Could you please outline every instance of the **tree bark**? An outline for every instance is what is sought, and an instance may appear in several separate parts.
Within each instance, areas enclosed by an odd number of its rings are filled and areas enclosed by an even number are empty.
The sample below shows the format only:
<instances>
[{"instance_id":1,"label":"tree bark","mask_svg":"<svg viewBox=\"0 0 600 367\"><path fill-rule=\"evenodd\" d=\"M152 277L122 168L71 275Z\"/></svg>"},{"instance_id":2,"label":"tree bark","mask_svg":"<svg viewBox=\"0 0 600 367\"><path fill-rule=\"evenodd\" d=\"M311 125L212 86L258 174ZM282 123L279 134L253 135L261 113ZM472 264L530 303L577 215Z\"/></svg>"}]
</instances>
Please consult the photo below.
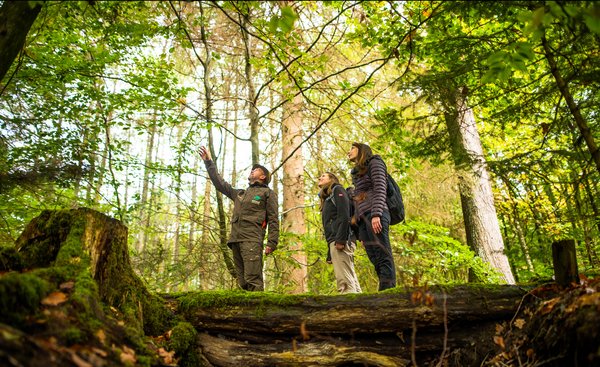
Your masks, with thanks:
<instances>
[{"instance_id":1,"label":"tree bark","mask_svg":"<svg viewBox=\"0 0 600 367\"><path fill-rule=\"evenodd\" d=\"M504 253L504 246L495 207L493 194L484 156L473 113L466 103L465 89L457 91L450 98L453 111L447 114L445 119L452 148L452 154L459 177L459 186L468 245L476 251L481 258L499 271L505 281L509 284L514 284L515 282L507 257Z\"/></svg>"},{"instance_id":2,"label":"tree bark","mask_svg":"<svg viewBox=\"0 0 600 367\"><path fill-rule=\"evenodd\" d=\"M254 78L251 60L252 58L252 51L251 38L247 28L250 24L249 8L248 10L248 14L242 15L241 28L242 37L244 44L244 51L245 73L246 81L248 90L247 93L248 114L250 122L250 139L252 150L251 156L252 160L252 164L259 164L259 142L258 138L259 118L257 106L257 102L258 96L255 89L254 82Z\"/></svg>"},{"instance_id":3,"label":"tree bark","mask_svg":"<svg viewBox=\"0 0 600 367\"><path fill-rule=\"evenodd\" d=\"M212 122L213 114L212 82L212 62L211 49L208 40L204 22L200 23L201 40L204 47L204 58L199 58L204 68L204 78L205 106L205 114L208 122ZM225 211L223 200L223 196L220 192L216 192L217 207L218 211L219 235L219 248L222 254L226 266L231 276L236 279L236 273L231 254L227 244L227 227ZM214 146L214 141L211 127L209 127L208 132L209 149L212 157L215 157L215 165L217 162ZM204 19L204 9L202 3L200 3L200 12Z\"/></svg>"},{"instance_id":4,"label":"tree bark","mask_svg":"<svg viewBox=\"0 0 600 367\"><path fill-rule=\"evenodd\" d=\"M552 253L554 272L556 282L563 287L567 287L574 283L575 284L579 284L579 275L576 256L576 248L574 240L561 240L552 243Z\"/></svg>"},{"instance_id":5,"label":"tree bark","mask_svg":"<svg viewBox=\"0 0 600 367\"><path fill-rule=\"evenodd\" d=\"M290 238L289 247L291 256L297 264L292 264L289 279L293 294L306 292L307 274L307 256L303 249L301 237L306 233L306 228L304 214L304 194L305 190L303 178L304 174L304 167L302 157L302 150L300 146L302 142L302 102L300 94L294 100L284 104L282 135L283 148L282 153L283 157L287 157L296 149L295 153L283 164L283 209L282 230L295 236Z\"/></svg>"},{"instance_id":6,"label":"tree bark","mask_svg":"<svg viewBox=\"0 0 600 367\"><path fill-rule=\"evenodd\" d=\"M259 295L229 302L223 299L212 305L198 302L196 306L189 306L196 300L202 299L203 295L198 293L168 300L171 309L180 314L200 332L199 345L206 358L217 366L249 365L258 366L281 365L326 365L330 366L347 365L351 363L384 366L404 366L410 361L413 351L417 356L417 361L423 362L441 354L443 350L478 344L485 338L491 348L496 323L511 319L527 291L523 288L505 285L482 288L460 286L449 289L438 287L425 291L416 289L394 294L365 294L353 297L293 295L283 304L280 299Z\"/></svg>"},{"instance_id":7,"label":"tree bark","mask_svg":"<svg viewBox=\"0 0 600 367\"><path fill-rule=\"evenodd\" d=\"M562 97L564 98L582 136L585 141L591 156L595 164L597 170L600 174L600 152L594 138L591 130L585 119L583 117L570 91L567 83L562 76L560 72L552 51L545 36L542 36L541 41L544 49L544 53L550 67L550 71L554 77Z\"/></svg>"},{"instance_id":8,"label":"tree bark","mask_svg":"<svg viewBox=\"0 0 600 367\"><path fill-rule=\"evenodd\" d=\"M136 251L140 254L142 258L144 257L148 238L148 231L150 227L150 202L149 198L150 194L150 171L153 162L152 157L154 150L154 144L156 133L156 124L152 123L149 128L146 147L146 153L144 165L144 172L142 182L142 191L140 199L140 218L143 225L139 234L139 238L136 242Z\"/></svg>"},{"instance_id":9,"label":"tree bark","mask_svg":"<svg viewBox=\"0 0 600 367\"><path fill-rule=\"evenodd\" d=\"M42 4L25 1L5 0L0 8L0 81L2 81L13 62L23 47L27 36L31 27L42 8Z\"/></svg>"},{"instance_id":10,"label":"tree bark","mask_svg":"<svg viewBox=\"0 0 600 367\"><path fill-rule=\"evenodd\" d=\"M100 299L108 305L119 309L128 308L137 312L126 314L131 325L141 326L148 335L157 335L162 332L161 325L155 322L160 319L154 309L156 296L149 293L131 267L127 243L128 229L119 221L87 208L69 210L45 211L31 221L17 240L15 246L27 269L57 266L72 266L89 260L90 273L97 284Z\"/></svg>"}]
</instances>

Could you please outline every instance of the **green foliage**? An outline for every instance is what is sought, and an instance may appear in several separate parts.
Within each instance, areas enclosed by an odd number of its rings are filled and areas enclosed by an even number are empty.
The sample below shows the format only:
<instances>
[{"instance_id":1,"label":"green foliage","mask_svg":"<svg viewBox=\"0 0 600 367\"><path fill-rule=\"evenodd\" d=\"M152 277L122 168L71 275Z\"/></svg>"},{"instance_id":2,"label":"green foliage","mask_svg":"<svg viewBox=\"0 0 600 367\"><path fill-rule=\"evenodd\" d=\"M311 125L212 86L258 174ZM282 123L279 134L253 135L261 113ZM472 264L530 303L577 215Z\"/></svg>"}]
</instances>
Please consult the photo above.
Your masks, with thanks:
<instances>
[{"instance_id":1,"label":"green foliage","mask_svg":"<svg viewBox=\"0 0 600 367\"><path fill-rule=\"evenodd\" d=\"M286 34L290 32L293 29L294 23L298 18L298 15L296 14L291 6L283 6L280 10L280 14L272 16L269 22L269 29L273 34L279 30Z\"/></svg>"},{"instance_id":2,"label":"green foliage","mask_svg":"<svg viewBox=\"0 0 600 367\"><path fill-rule=\"evenodd\" d=\"M394 231L392 238L394 252L398 257L396 262L399 285L414 286L430 284L465 283L469 281L469 272L473 272L477 278L487 283L497 283L499 279L498 275L489 265L485 263L467 246L450 236L449 229L417 221L410 221L398 227L399 231Z\"/></svg>"}]
</instances>

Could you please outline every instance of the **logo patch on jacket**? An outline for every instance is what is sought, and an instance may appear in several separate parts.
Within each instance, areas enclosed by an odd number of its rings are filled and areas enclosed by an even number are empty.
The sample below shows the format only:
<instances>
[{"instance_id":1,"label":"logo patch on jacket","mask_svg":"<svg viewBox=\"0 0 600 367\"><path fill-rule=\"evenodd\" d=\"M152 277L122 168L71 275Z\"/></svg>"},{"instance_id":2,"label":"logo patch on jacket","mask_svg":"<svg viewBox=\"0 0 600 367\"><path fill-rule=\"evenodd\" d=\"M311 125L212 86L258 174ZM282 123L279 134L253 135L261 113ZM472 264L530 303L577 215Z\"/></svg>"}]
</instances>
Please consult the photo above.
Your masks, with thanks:
<instances>
[{"instance_id":1,"label":"logo patch on jacket","mask_svg":"<svg viewBox=\"0 0 600 367\"><path fill-rule=\"evenodd\" d=\"M254 196L254 197L252 201L252 203L256 204L260 204L261 197L258 195Z\"/></svg>"}]
</instances>

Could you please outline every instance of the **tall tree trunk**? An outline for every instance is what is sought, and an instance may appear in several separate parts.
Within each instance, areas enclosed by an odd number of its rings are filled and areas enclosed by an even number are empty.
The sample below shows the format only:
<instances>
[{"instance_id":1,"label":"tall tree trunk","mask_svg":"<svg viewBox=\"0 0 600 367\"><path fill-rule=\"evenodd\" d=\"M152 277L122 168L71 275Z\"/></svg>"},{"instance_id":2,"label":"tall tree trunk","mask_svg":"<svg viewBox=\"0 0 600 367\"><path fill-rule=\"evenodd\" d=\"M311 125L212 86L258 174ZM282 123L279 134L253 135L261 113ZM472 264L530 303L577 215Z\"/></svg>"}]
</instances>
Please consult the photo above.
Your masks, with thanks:
<instances>
[{"instance_id":1,"label":"tall tree trunk","mask_svg":"<svg viewBox=\"0 0 600 367\"><path fill-rule=\"evenodd\" d=\"M233 130L234 136L232 153L233 157L232 162L232 169L231 184L235 186L237 185L238 176L237 169L237 137L239 125L238 121L239 109L238 99L237 97L239 94L239 80L235 80L235 91L234 95L236 96L233 101L233 111L234 115L233 120ZM233 202L231 202L229 207L228 214L231 215L233 211Z\"/></svg>"},{"instance_id":2,"label":"tall tree trunk","mask_svg":"<svg viewBox=\"0 0 600 367\"><path fill-rule=\"evenodd\" d=\"M531 272L535 272L534 266L530 256L529 247L526 240L525 235L520 223L521 221L518 215L518 211L515 204L514 209L514 219L515 231L518 237L518 240L526 262L528 270Z\"/></svg>"},{"instance_id":3,"label":"tall tree trunk","mask_svg":"<svg viewBox=\"0 0 600 367\"><path fill-rule=\"evenodd\" d=\"M250 140L252 148L252 164L259 164L259 149L258 132L259 124L258 117L257 101L258 97L255 90L254 83L254 78L251 61L252 57L251 48L251 38L247 28L250 22L250 14L246 15L242 15L242 25L241 30L244 43L245 74L248 91L247 98L249 119L250 121Z\"/></svg>"},{"instance_id":4,"label":"tall tree trunk","mask_svg":"<svg viewBox=\"0 0 600 367\"><path fill-rule=\"evenodd\" d=\"M39 2L5 0L0 8L0 81L2 81L13 62L23 47L28 33L42 8L43 1Z\"/></svg>"},{"instance_id":5,"label":"tall tree trunk","mask_svg":"<svg viewBox=\"0 0 600 367\"><path fill-rule=\"evenodd\" d=\"M140 199L140 209L141 207L140 218L141 226L138 240L136 243L136 250L143 258L148 238L148 231L150 226L149 201L150 168L151 168L153 161L154 144L156 132L156 126L153 122L148 130L148 134L146 148L146 155L144 165L144 171L142 185L142 191Z\"/></svg>"},{"instance_id":6,"label":"tall tree trunk","mask_svg":"<svg viewBox=\"0 0 600 367\"><path fill-rule=\"evenodd\" d=\"M289 248L292 253L292 257L298 264L293 269L290 276L290 281L294 283L293 293L302 293L306 291L307 263L307 257L302 248L301 236L305 234L306 230L304 214L304 183L303 179L304 169L302 157L302 149L300 148L283 164L283 211L282 228L284 232L291 233ZM294 100L284 104L282 141L283 145L283 157L287 157L295 149L300 146L302 139L302 98L299 94Z\"/></svg>"},{"instance_id":7,"label":"tall tree trunk","mask_svg":"<svg viewBox=\"0 0 600 367\"><path fill-rule=\"evenodd\" d=\"M200 2L199 9L201 14L202 20L200 29L201 33L201 38L204 48L204 59L200 60L204 68L204 77L205 107L205 113L207 121L213 122L213 107L211 79L212 75L212 64L211 49L209 45L205 28L206 20L204 16L204 6ZM232 277L236 277L235 269L229 248L227 245L227 226L222 194L218 192L216 193L219 222L219 248L222 254L227 268ZM217 157L215 153L213 136L211 127L208 131L208 144L211 155L215 160L215 165Z\"/></svg>"},{"instance_id":8,"label":"tall tree trunk","mask_svg":"<svg viewBox=\"0 0 600 367\"><path fill-rule=\"evenodd\" d=\"M586 121L583 117L569 89L567 82L563 79L552 51L545 36L542 36L541 40L545 56L548 61L552 75L553 75L563 99L564 98L582 136L585 141L592 158L596 166L597 171L600 173L600 152L594 138L590 128Z\"/></svg>"},{"instance_id":9,"label":"tall tree trunk","mask_svg":"<svg viewBox=\"0 0 600 367\"><path fill-rule=\"evenodd\" d=\"M174 186L175 206L174 231L173 246L172 259L170 268L172 269L182 262L180 260L181 246L180 236L182 216L182 199L181 195L182 189L182 182L183 158L181 153L178 153L177 164L176 168L177 170ZM178 146L183 147L185 144L182 139L183 135L183 125L179 124L177 128L177 142ZM178 291L179 289L177 285L173 288L169 288L168 291Z\"/></svg>"},{"instance_id":10,"label":"tall tree trunk","mask_svg":"<svg viewBox=\"0 0 600 367\"><path fill-rule=\"evenodd\" d=\"M533 263L531 259L529 248L525 237L525 233L521 225L521 220L519 216L519 209L515 200L516 194L512 188L508 179L508 178L502 176L500 177L506 188L509 193L508 198L511 202L513 213L512 217L508 216L508 220L514 222L514 230L516 235L526 262L529 271L534 273L535 269Z\"/></svg>"},{"instance_id":11,"label":"tall tree trunk","mask_svg":"<svg viewBox=\"0 0 600 367\"><path fill-rule=\"evenodd\" d=\"M473 112L467 105L466 100L465 89L459 89L457 93L453 93L450 99L453 103L455 110L450 113L446 114L446 122L452 149L452 153L459 179L459 188L468 245L477 252L482 259L487 262L499 272L507 283L511 284L515 282L508 259L504 252L504 247L495 207L493 193Z\"/></svg>"},{"instance_id":12,"label":"tall tree trunk","mask_svg":"<svg viewBox=\"0 0 600 367\"><path fill-rule=\"evenodd\" d=\"M107 122L104 125L105 140L104 141L104 149L101 156L100 165L99 169L97 171L98 175L97 175L94 187L94 191L95 193L93 202L96 204L101 201L101 191L104 184L104 178L107 173L107 159L109 152L109 142L108 138L110 135L110 126Z\"/></svg>"},{"instance_id":13,"label":"tall tree trunk","mask_svg":"<svg viewBox=\"0 0 600 367\"><path fill-rule=\"evenodd\" d=\"M196 253L207 253L212 246L209 242L209 228L211 228L211 195L212 185L209 179L206 182L204 193L204 200L202 222L202 233L200 242L196 248ZM206 256L200 256L201 261L198 265L199 271L198 276L200 288L206 291L208 282L206 280L210 275L205 273L205 272L208 267L208 260Z\"/></svg>"}]
</instances>

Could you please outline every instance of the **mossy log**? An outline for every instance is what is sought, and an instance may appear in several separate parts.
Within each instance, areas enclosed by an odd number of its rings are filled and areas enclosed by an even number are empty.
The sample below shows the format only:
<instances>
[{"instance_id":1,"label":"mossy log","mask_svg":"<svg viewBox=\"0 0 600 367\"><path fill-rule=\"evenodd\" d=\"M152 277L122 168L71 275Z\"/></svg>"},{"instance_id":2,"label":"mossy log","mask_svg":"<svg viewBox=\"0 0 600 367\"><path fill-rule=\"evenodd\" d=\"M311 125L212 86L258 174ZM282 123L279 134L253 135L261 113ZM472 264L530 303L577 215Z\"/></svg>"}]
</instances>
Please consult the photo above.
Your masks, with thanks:
<instances>
[{"instance_id":1,"label":"mossy log","mask_svg":"<svg viewBox=\"0 0 600 367\"><path fill-rule=\"evenodd\" d=\"M514 286L461 286L456 287L404 290L374 294L331 296L292 295L284 296L270 294L242 293L234 294L192 293L169 299L170 305L200 332L199 345L205 357L215 365L226 366L250 364L254 366L289 365L324 365L335 366L351 364L386 366L401 366L412 363L412 358L421 363L427 363L457 348L468 348L485 341L491 351L496 324L512 318L528 289ZM484 350L478 348L476 355L462 356L462 364L480 364Z\"/></svg>"}]
</instances>

